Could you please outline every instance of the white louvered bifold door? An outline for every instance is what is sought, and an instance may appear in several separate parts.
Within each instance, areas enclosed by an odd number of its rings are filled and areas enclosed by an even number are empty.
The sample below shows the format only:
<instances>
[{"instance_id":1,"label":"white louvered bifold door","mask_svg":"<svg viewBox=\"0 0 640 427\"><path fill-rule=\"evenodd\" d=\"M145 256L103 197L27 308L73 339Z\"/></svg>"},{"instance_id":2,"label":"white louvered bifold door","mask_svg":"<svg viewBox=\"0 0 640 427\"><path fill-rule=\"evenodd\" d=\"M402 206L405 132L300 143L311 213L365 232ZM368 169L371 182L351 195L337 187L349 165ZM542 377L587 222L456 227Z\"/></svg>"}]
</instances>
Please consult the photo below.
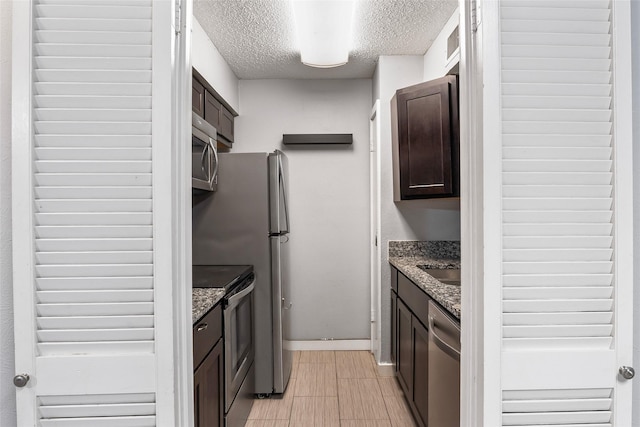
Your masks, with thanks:
<instances>
[{"instance_id":1,"label":"white louvered bifold door","mask_svg":"<svg viewBox=\"0 0 640 427\"><path fill-rule=\"evenodd\" d=\"M171 148L171 2L147 0L36 0L17 2L14 23L15 56L14 61L13 217L16 354L16 371L31 376L26 387L17 389L18 424L48 427L140 426L173 425L172 372L172 330L158 326L172 317L171 292L170 222L171 169L167 165Z\"/></svg>"},{"instance_id":2,"label":"white louvered bifold door","mask_svg":"<svg viewBox=\"0 0 640 427\"><path fill-rule=\"evenodd\" d=\"M615 68L628 66L628 41L623 41L628 24L614 19L629 7L626 1L592 0L501 0L500 5L500 84L502 155L501 212L502 241L501 262L502 424L506 426L562 426L573 425L596 427L629 425L628 386L616 375L621 361L631 362L628 328L633 320L626 299L631 299L630 224L629 217L630 179L630 124L616 97L629 90L628 83Z\"/></svg>"}]
</instances>

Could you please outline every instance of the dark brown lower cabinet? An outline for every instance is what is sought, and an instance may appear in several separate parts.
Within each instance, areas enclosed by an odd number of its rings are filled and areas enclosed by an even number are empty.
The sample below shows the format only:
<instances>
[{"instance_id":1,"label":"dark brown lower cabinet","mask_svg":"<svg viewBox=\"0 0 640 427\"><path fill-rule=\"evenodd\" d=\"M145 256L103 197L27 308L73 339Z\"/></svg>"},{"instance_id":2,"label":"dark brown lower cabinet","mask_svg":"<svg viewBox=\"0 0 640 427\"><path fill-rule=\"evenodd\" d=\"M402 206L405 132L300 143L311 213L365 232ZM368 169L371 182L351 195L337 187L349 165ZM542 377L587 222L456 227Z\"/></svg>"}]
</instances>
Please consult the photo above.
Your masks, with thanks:
<instances>
[{"instance_id":1,"label":"dark brown lower cabinet","mask_svg":"<svg viewBox=\"0 0 640 427\"><path fill-rule=\"evenodd\" d=\"M413 394L412 403L414 407L414 411L420 423L425 426L427 425L428 416L427 412L428 406L428 370L429 334L427 329L414 315L412 318L412 337L413 359Z\"/></svg>"},{"instance_id":2,"label":"dark brown lower cabinet","mask_svg":"<svg viewBox=\"0 0 640 427\"><path fill-rule=\"evenodd\" d=\"M223 342L221 338L202 363L196 370L194 376L194 411L195 427L215 427L223 425L224 410L223 401Z\"/></svg>"},{"instance_id":3,"label":"dark brown lower cabinet","mask_svg":"<svg viewBox=\"0 0 640 427\"><path fill-rule=\"evenodd\" d=\"M224 425L224 384L223 347L224 343L222 325L222 305L217 305L206 314L193 327L193 348L194 380L194 427L220 427Z\"/></svg>"},{"instance_id":4,"label":"dark brown lower cabinet","mask_svg":"<svg viewBox=\"0 0 640 427\"><path fill-rule=\"evenodd\" d=\"M410 402L413 395L413 371L412 367L413 363L412 313L402 301L398 298L397 303L396 319L397 323L397 346L398 350L397 359L397 377L404 392Z\"/></svg>"},{"instance_id":5,"label":"dark brown lower cabinet","mask_svg":"<svg viewBox=\"0 0 640 427\"><path fill-rule=\"evenodd\" d=\"M459 367L453 367L442 376L437 372L433 375L434 369L439 369L430 358L430 346L433 355L433 339L428 328L429 322L429 305L433 303L430 297L410 280L396 269L392 267L391 304L391 345L392 359L395 363L396 377L403 391L416 422L421 427L449 427L451 423L443 424L433 415L443 415L438 410L447 411L455 407L454 402L446 402L451 407L439 407L429 416L429 387L432 393L439 393L434 388L434 381L429 382L431 374L432 379L437 378L441 381L459 382L453 371Z\"/></svg>"},{"instance_id":6,"label":"dark brown lower cabinet","mask_svg":"<svg viewBox=\"0 0 640 427\"><path fill-rule=\"evenodd\" d=\"M397 369L397 323L396 319L397 305L397 296L396 292L392 290L391 293L391 344L392 342L390 355L394 370Z\"/></svg>"}]
</instances>

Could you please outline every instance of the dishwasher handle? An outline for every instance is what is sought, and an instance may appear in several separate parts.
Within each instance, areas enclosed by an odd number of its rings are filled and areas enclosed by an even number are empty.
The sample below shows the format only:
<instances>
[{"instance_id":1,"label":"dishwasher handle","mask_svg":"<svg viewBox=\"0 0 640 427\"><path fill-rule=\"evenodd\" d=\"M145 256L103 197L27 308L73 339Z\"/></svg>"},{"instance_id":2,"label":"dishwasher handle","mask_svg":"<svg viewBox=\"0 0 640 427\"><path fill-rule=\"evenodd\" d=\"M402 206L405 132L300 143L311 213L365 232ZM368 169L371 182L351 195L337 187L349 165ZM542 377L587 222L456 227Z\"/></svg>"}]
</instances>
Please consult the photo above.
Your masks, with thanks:
<instances>
[{"instance_id":1,"label":"dishwasher handle","mask_svg":"<svg viewBox=\"0 0 640 427\"><path fill-rule=\"evenodd\" d=\"M434 316L429 315L428 320L429 333L433 337L433 341L444 351L451 356L459 360L461 355L460 351L453 347L441 338L436 332L436 328L437 328Z\"/></svg>"}]
</instances>

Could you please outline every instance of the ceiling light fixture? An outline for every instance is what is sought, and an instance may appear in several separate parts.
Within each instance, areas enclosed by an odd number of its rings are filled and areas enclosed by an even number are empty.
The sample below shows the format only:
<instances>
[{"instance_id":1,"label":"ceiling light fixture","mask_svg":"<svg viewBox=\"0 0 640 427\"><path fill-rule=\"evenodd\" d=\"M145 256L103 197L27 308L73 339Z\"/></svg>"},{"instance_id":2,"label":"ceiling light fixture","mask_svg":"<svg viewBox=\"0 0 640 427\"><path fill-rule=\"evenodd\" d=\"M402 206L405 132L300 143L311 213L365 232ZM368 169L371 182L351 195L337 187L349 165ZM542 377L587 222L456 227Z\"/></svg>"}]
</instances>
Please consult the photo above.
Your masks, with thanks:
<instances>
[{"instance_id":1,"label":"ceiling light fixture","mask_svg":"<svg viewBox=\"0 0 640 427\"><path fill-rule=\"evenodd\" d=\"M301 56L301 63L313 67L326 68L338 67L347 63L351 44L352 23L355 5L355 0L291 0L295 19Z\"/></svg>"}]
</instances>

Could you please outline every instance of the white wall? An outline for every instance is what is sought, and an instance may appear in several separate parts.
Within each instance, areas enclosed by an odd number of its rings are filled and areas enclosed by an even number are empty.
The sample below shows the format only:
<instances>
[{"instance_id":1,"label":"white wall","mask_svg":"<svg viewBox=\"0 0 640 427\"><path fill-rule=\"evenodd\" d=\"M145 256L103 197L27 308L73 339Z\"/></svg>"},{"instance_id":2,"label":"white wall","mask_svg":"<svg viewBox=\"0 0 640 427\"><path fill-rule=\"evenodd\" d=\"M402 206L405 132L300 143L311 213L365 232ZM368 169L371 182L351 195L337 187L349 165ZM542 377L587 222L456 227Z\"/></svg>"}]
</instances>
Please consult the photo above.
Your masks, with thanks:
<instances>
[{"instance_id":1,"label":"white wall","mask_svg":"<svg viewBox=\"0 0 640 427\"><path fill-rule=\"evenodd\" d=\"M426 81L435 79L444 76L452 66L452 64L447 64L446 60L447 56L447 40L452 31L459 24L459 9L456 9L439 34L425 54L423 58L423 80Z\"/></svg>"},{"instance_id":2,"label":"white wall","mask_svg":"<svg viewBox=\"0 0 640 427\"><path fill-rule=\"evenodd\" d=\"M3 0L0 3L0 427L10 427L16 425L15 411L15 390L12 383L14 372L13 308L12 291L11 212L11 61L12 2Z\"/></svg>"},{"instance_id":3,"label":"white wall","mask_svg":"<svg viewBox=\"0 0 640 427\"><path fill-rule=\"evenodd\" d=\"M634 255L635 262L634 281L634 366L637 372L636 377L633 381L633 426L640 426L640 25L640 1L634 0L631 4L631 19L633 67L633 100L634 168Z\"/></svg>"},{"instance_id":4,"label":"white wall","mask_svg":"<svg viewBox=\"0 0 640 427\"><path fill-rule=\"evenodd\" d=\"M380 98L380 106L381 134L379 144L381 190L380 194L381 248L381 314L380 319L382 327L381 342L381 362L390 361L390 328L385 325L390 325L390 268L387 260L389 240L460 240L460 210L459 199L439 199L393 202L393 180L390 102L397 89L419 83L423 81L423 56L381 56L374 77L375 86L374 91Z\"/></svg>"},{"instance_id":5,"label":"white wall","mask_svg":"<svg viewBox=\"0 0 640 427\"><path fill-rule=\"evenodd\" d=\"M221 55L194 16L193 18L192 41L192 65L207 81L230 106L237 112L239 111L238 86L238 79L227 63Z\"/></svg>"},{"instance_id":6,"label":"white wall","mask_svg":"<svg viewBox=\"0 0 640 427\"><path fill-rule=\"evenodd\" d=\"M289 158L289 178L291 234L292 332L294 340L315 340L324 338L347 339L369 339L369 315L369 140L368 119L371 106L372 80L240 80L240 115L236 120L234 152L247 152L283 150ZM351 146L288 147L281 144L283 133L353 133L354 140Z\"/></svg>"}]
</instances>

